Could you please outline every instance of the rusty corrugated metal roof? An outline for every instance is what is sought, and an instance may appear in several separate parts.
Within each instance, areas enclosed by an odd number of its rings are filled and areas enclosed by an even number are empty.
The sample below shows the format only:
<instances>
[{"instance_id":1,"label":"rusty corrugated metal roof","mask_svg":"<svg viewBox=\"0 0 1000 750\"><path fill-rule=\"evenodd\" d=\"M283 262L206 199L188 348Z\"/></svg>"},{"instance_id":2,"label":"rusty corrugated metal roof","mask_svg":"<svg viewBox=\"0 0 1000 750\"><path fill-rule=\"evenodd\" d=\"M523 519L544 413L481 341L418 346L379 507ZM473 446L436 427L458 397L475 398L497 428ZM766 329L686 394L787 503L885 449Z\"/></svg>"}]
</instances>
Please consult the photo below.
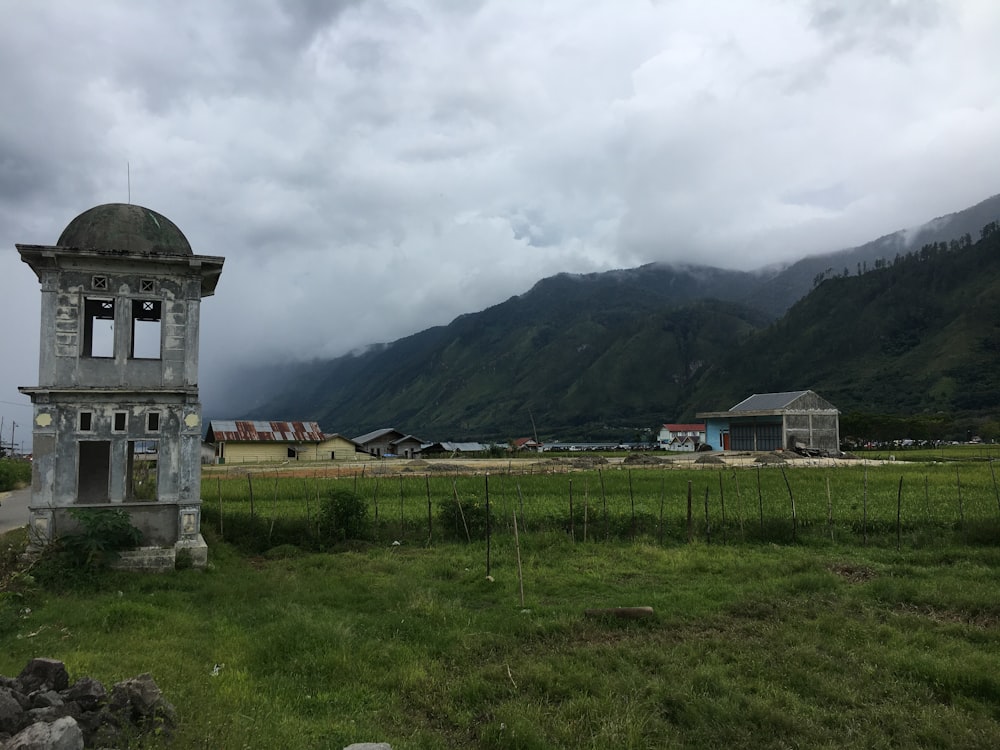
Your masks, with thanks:
<instances>
[{"instance_id":1,"label":"rusty corrugated metal roof","mask_svg":"<svg viewBox=\"0 0 1000 750\"><path fill-rule=\"evenodd\" d=\"M322 442L324 435L317 422L289 421L216 420L209 423L208 442Z\"/></svg>"}]
</instances>

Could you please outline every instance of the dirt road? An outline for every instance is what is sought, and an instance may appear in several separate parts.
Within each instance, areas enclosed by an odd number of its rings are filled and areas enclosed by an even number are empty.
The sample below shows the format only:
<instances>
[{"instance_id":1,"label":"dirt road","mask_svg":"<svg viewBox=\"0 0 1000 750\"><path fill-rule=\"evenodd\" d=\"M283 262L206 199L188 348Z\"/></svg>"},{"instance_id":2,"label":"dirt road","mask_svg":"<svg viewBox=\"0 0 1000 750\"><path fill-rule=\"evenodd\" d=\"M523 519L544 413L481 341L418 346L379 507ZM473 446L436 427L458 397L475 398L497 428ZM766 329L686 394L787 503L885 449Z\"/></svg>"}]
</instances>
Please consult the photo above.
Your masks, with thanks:
<instances>
[{"instance_id":1,"label":"dirt road","mask_svg":"<svg viewBox=\"0 0 1000 750\"><path fill-rule=\"evenodd\" d=\"M0 492L0 534L27 525L29 513L28 508L32 489L27 488L5 492Z\"/></svg>"}]
</instances>

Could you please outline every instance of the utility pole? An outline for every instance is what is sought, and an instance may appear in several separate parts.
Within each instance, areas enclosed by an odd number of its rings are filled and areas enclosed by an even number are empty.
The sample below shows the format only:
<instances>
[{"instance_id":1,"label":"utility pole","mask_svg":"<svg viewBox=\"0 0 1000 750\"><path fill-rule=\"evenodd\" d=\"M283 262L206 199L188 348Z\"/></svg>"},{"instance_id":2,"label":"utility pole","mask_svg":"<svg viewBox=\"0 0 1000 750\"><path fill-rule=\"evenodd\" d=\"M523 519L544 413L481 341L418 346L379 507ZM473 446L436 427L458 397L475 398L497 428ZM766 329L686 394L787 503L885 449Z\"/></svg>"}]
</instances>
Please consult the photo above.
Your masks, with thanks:
<instances>
[{"instance_id":1,"label":"utility pole","mask_svg":"<svg viewBox=\"0 0 1000 750\"><path fill-rule=\"evenodd\" d=\"M12 420L11 437L10 443L11 457L14 457L15 449L14 433L16 426L17 428L17 423Z\"/></svg>"}]
</instances>

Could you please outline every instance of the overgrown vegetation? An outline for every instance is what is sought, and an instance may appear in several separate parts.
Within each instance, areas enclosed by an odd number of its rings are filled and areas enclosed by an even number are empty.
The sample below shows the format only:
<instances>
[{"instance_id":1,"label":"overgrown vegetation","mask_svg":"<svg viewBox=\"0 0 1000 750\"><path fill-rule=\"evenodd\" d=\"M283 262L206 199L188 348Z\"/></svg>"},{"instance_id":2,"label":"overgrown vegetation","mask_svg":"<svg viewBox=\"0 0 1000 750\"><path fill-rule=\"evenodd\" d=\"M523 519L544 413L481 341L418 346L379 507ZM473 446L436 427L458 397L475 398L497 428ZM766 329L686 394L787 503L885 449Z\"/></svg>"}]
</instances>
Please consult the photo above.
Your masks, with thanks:
<instances>
[{"instance_id":1,"label":"overgrown vegetation","mask_svg":"<svg viewBox=\"0 0 1000 750\"><path fill-rule=\"evenodd\" d=\"M0 491L7 491L26 486L31 482L31 463L22 459L0 458Z\"/></svg>"},{"instance_id":2,"label":"overgrown vegetation","mask_svg":"<svg viewBox=\"0 0 1000 750\"><path fill-rule=\"evenodd\" d=\"M333 488L320 505L317 534L325 543L332 543L349 540L360 540L368 538L370 534L368 519L368 507L364 500L351 490L341 487Z\"/></svg>"},{"instance_id":3,"label":"overgrown vegetation","mask_svg":"<svg viewBox=\"0 0 1000 750\"><path fill-rule=\"evenodd\" d=\"M122 552L139 546L142 540L142 532L132 525L129 514L121 509L95 508L71 508L69 514L79 527L74 532L61 535L44 548L31 570L35 578L47 585L65 586L92 579L99 572L107 569L120 558Z\"/></svg>"}]
</instances>

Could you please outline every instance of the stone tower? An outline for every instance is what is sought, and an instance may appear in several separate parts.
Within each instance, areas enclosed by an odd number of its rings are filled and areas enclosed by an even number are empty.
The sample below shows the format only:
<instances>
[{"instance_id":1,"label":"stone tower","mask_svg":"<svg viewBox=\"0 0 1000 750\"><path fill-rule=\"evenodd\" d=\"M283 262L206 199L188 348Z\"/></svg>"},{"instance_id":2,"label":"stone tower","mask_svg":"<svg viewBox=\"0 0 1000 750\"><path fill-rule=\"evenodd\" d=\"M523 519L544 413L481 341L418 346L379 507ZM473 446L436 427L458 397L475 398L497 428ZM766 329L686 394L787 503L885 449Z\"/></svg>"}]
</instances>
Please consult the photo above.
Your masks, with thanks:
<instances>
[{"instance_id":1,"label":"stone tower","mask_svg":"<svg viewBox=\"0 0 1000 750\"><path fill-rule=\"evenodd\" d=\"M19 388L33 400L33 477L29 526L36 546L75 529L69 510L83 506L125 509L143 534L143 548L124 557L125 566L151 569L173 567L177 550L187 549L197 567L207 562L207 548L200 532L201 408L198 395L199 312L201 298L214 293L224 263L223 257L196 255L177 225L157 212L136 205L108 204L89 209L70 222L54 246L16 245L22 260L32 268L42 286L39 385Z\"/></svg>"}]
</instances>

